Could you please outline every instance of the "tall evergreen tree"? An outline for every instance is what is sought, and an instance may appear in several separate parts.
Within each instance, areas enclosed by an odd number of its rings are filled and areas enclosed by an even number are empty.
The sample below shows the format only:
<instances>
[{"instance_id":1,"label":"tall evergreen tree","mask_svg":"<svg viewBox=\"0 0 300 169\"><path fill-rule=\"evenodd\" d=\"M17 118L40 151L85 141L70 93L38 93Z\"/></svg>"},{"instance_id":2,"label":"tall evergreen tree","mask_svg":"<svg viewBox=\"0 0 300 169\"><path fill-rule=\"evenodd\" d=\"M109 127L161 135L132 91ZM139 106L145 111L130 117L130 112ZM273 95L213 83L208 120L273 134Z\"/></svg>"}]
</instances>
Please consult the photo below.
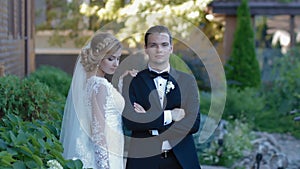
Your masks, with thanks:
<instances>
[{"instance_id":1,"label":"tall evergreen tree","mask_svg":"<svg viewBox=\"0 0 300 169\"><path fill-rule=\"evenodd\" d=\"M241 0L241 4L238 8L237 19L237 27L234 35L234 39L232 49L232 53L225 67L227 79L229 86L234 86L242 89L246 87L257 87L261 84L261 79L259 65L258 61L256 57L255 44L254 37L254 33L251 22L250 10L248 4L248 0Z\"/></svg>"}]
</instances>

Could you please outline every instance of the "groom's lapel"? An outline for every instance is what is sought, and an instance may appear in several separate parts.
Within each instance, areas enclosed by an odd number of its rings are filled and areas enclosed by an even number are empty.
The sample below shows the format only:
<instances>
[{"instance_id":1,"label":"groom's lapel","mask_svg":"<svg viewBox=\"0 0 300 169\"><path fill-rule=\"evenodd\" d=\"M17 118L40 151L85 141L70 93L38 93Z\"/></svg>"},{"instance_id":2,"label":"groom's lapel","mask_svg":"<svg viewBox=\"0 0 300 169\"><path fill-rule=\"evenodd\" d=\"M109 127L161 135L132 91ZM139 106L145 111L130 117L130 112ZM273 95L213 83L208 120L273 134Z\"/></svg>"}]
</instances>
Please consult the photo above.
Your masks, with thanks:
<instances>
[{"instance_id":1,"label":"groom's lapel","mask_svg":"<svg viewBox=\"0 0 300 169\"><path fill-rule=\"evenodd\" d=\"M164 102L164 106L167 106L167 108L171 108L169 106L172 104L174 104L179 101L180 102L181 95L180 94L180 90L178 84L179 75L175 69L171 67L170 69L170 73L169 73L170 75L168 81L171 81L175 86L175 88L170 90L168 94L167 92Z\"/></svg>"},{"instance_id":2,"label":"groom's lapel","mask_svg":"<svg viewBox=\"0 0 300 169\"><path fill-rule=\"evenodd\" d=\"M151 101L153 101L160 106L159 96L157 91L156 88L155 84L152 78L150 77L148 69L146 69L141 75L141 76L144 81L146 85L149 89L150 93L148 94L153 94L152 97L151 96L147 96L151 98L148 98L151 99L155 98L155 99Z\"/></svg>"}]
</instances>

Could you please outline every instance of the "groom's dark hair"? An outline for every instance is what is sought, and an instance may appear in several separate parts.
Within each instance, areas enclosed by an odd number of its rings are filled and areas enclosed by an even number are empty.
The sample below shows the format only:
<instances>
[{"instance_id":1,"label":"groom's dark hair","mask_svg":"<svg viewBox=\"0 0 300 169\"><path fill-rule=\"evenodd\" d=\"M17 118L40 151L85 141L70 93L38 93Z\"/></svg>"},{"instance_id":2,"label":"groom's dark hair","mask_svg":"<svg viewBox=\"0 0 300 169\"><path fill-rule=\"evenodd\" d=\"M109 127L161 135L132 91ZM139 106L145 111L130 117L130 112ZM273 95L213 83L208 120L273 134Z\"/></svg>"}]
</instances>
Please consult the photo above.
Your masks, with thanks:
<instances>
[{"instance_id":1,"label":"groom's dark hair","mask_svg":"<svg viewBox=\"0 0 300 169\"><path fill-rule=\"evenodd\" d=\"M164 26L160 25L155 25L157 26L153 26L149 28L145 34L145 46L147 46L148 38L149 35L155 33L167 33L169 36L169 41L171 46L172 44L172 36L168 28Z\"/></svg>"}]
</instances>

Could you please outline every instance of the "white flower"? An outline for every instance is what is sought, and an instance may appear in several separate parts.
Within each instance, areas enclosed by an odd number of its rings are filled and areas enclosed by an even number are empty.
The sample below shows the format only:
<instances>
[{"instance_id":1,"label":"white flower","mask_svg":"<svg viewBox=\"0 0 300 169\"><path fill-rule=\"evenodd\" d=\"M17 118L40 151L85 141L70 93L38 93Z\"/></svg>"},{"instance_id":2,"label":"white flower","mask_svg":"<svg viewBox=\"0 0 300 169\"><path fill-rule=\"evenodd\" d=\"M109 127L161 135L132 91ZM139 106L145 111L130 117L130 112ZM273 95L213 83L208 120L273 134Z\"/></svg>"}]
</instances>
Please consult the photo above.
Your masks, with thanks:
<instances>
[{"instance_id":1,"label":"white flower","mask_svg":"<svg viewBox=\"0 0 300 169\"><path fill-rule=\"evenodd\" d=\"M47 162L48 167L49 165L49 169L63 169L63 168L60 163L56 160L50 160L48 161Z\"/></svg>"},{"instance_id":2,"label":"white flower","mask_svg":"<svg viewBox=\"0 0 300 169\"><path fill-rule=\"evenodd\" d=\"M171 82L173 81L168 81L166 87L166 94L170 92L171 88L172 90L175 89L175 87L173 83Z\"/></svg>"}]
</instances>

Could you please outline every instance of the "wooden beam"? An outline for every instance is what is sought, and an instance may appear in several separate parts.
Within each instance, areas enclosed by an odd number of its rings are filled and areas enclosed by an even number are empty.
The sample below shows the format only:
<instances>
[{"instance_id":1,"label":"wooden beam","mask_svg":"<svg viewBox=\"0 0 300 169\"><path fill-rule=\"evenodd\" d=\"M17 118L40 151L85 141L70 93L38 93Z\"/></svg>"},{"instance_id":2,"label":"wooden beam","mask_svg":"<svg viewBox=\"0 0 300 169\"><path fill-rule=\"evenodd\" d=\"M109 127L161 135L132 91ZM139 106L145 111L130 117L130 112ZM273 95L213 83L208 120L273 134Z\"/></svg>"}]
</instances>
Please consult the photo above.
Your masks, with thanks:
<instances>
[{"instance_id":1,"label":"wooden beam","mask_svg":"<svg viewBox=\"0 0 300 169\"><path fill-rule=\"evenodd\" d=\"M293 47L296 45L296 41L295 28L295 16L294 15L290 15L290 32L289 30L290 34L291 41L290 42L290 46Z\"/></svg>"},{"instance_id":2,"label":"wooden beam","mask_svg":"<svg viewBox=\"0 0 300 169\"><path fill-rule=\"evenodd\" d=\"M250 1L249 4L251 15L300 15L300 1L292 2L288 3L284 3L267 1ZM241 2L237 1L226 1L222 0L224 1L214 1L209 5L211 8L213 13L231 15L236 15L237 13L237 9Z\"/></svg>"}]
</instances>

